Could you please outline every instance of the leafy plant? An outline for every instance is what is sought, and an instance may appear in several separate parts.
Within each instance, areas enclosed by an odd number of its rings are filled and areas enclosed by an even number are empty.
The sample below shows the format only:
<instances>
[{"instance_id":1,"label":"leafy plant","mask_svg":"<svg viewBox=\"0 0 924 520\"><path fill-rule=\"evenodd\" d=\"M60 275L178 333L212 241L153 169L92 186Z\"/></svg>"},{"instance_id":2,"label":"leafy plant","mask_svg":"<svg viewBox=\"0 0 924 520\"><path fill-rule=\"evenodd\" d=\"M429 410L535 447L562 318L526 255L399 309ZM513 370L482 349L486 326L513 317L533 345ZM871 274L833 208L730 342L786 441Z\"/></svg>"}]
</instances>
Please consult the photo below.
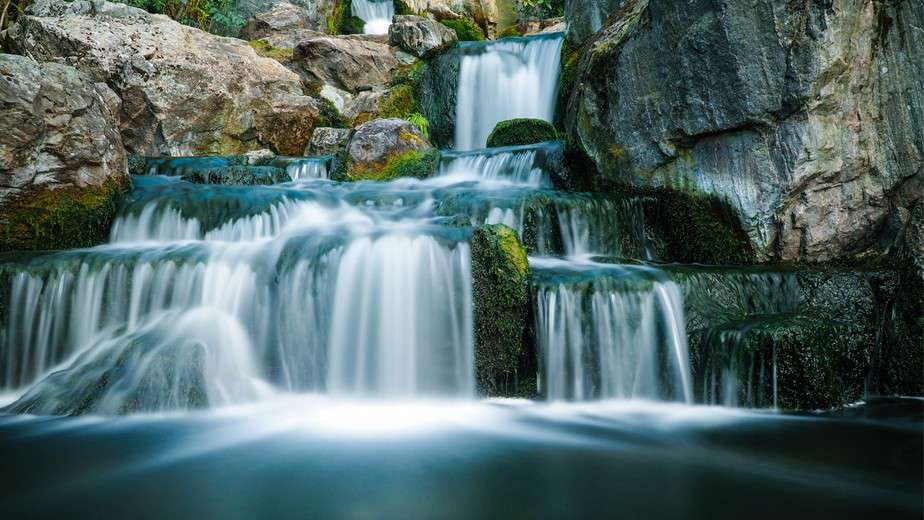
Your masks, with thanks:
<instances>
[{"instance_id":1,"label":"leafy plant","mask_svg":"<svg viewBox=\"0 0 924 520\"><path fill-rule=\"evenodd\" d=\"M419 113L415 112L407 115L403 117L403 118L416 126L420 131L423 135L425 139L429 141L429 122L426 117Z\"/></svg>"}]
</instances>

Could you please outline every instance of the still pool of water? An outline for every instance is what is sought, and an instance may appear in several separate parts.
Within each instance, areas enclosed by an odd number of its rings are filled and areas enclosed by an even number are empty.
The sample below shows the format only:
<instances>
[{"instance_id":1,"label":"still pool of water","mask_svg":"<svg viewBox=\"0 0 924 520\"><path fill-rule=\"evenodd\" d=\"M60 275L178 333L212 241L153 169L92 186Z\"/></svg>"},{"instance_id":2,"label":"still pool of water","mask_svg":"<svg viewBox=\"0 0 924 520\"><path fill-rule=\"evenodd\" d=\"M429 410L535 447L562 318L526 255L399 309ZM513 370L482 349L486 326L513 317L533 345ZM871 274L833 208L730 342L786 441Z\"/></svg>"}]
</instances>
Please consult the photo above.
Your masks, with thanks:
<instances>
[{"instance_id":1,"label":"still pool of water","mask_svg":"<svg viewBox=\"0 0 924 520\"><path fill-rule=\"evenodd\" d=\"M825 414L788 415L723 408L634 401L545 404L523 401L334 401L318 396L292 396L252 405L194 413L102 418L0 416L0 517L157 518L922 518L922 453L924 401L917 399L883 399Z\"/></svg>"}]
</instances>

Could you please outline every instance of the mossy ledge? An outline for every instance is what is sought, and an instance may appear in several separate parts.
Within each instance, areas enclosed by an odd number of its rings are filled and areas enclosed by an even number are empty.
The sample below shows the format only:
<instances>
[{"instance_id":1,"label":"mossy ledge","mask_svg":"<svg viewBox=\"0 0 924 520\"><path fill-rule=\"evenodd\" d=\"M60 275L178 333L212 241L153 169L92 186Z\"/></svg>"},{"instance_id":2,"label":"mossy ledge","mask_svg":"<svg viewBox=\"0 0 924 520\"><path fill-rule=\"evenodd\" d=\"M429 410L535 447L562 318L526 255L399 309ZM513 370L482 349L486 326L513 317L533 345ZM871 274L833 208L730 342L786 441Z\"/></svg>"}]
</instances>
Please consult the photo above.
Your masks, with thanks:
<instances>
[{"instance_id":1,"label":"mossy ledge","mask_svg":"<svg viewBox=\"0 0 924 520\"><path fill-rule=\"evenodd\" d=\"M424 152L412 151L393 156L383 164L363 165L350 164L345 160L340 167L342 174L341 179L351 181L360 181L364 180L381 181L391 180L402 177L427 178L435 172L439 161L440 155L438 150L433 149Z\"/></svg>"},{"instance_id":2,"label":"mossy ledge","mask_svg":"<svg viewBox=\"0 0 924 520\"><path fill-rule=\"evenodd\" d=\"M498 122L487 139L487 147L497 147L527 145L558 140L558 133L552 124L541 119L519 118Z\"/></svg>"},{"instance_id":3,"label":"mossy ledge","mask_svg":"<svg viewBox=\"0 0 924 520\"><path fill-rule=\"evenodd\" d=\"M91 247L105 241L116 213L119 199L129 189L131 182L127 175L107 179L101 186L75 187L71 186L32 191L18 196L4 205L0 212L0 251L34 251Z\"/></svg>"},{"instance_id":4,"label":"mossy ledge","mask_svg":"<svg viewBox=\"0 0 924 520\"><path fill-rule=\"evenodd\" d=\"M474 307L475 361L479 392L483 395L510 395L512 386L517 386L518 368L528 357L524 339L528 309L529 293L528 289L529 269L526 251L515 231L503 224L481 226L476 229L471 240Z\"/></svg>"}]
</instances>

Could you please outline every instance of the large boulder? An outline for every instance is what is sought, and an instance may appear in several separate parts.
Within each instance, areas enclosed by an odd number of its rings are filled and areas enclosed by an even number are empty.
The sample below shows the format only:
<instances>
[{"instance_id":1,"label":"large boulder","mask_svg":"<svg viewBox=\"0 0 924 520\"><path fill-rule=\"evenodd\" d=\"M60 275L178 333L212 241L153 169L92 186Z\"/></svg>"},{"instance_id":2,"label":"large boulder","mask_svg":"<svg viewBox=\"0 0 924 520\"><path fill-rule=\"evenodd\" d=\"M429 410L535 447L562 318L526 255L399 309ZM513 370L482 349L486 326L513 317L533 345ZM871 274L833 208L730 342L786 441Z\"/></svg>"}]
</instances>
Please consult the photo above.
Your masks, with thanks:
<instances>
[{"instance_id":1,"label":"large boulder","mask_svg":"<svg viewBox=\"0 0 924 520\"><path fill-rule=\"evenodd\" d=\"M565 1L565 16L568 21L566 35L568 42L574 44L580 44L595 33L601 30L606 24L608 17L615 14L628 0L584 0L580 1Z\"/></svg>"},{"instance_id":2,"label":"large boulder","mask_svg":"<svg viewBox=\"0 0 924 520\"><path fill-rule=\"evenodd\" d=\"M417 57L424 58L456 42L458 38L453 30L442 24L424 17L399 15L394 17L393 22L389 28L389 38L391 45L399 47Z\"/></svg>"},{"instance_id":3,"label":"large boulder","mask_svg":"<svg viewBox=\"0 0 924 520\"><path fill-rule=\"evenodd\" d=\"M746 5L730 0L697 0L690 2L653 2L638 0L609 15L610 25L566 57L563 79L567 102L562 109L571 150L585 152L600 172L595 182L670 187L715 194L727 200L735 208L760 258L819 261L890 247L885 224L899 220L891 229L900 230L921 193L924 182L924 127L919 108L924 102L924 38L918 37L924 18L924 3L835 0L826 4L759 1ZM571 12L584 2L571 1Z\"/></svg>"},{"instance_id":4,"label":"large boulder","mask_svg":"<svg viewBox=\"0 0 924 520\"><path fill-rule=\"evenodd\" d=\"M129 184L125 153L118 129L119 98L104 84L96 83L70 66L53 63L38 63L27 57L0 53L0 250L20 249L29 250L91 246L105 240L115 211L115 200Z\"/></svg>"},{"instance_id":5,"label":"large boulder","mask_svg":"<svg viewBox=\"0 0 924 520\"><path fill-rule=\"evenodd\" d=\"M86 73L95 81L108 84L122 100L121 125L122 138L127 150L138 155L219 153L228 154L269 147L286 154L297 154L302 151L319 116L315 100L303 96L299 77L274 60L260 57L244 41L219 37L131 7L102 1L65 3L60 0L41 0L28 9L8 31L7 44L12 49L40 60L65 62ZM298 139L279 133L297 133Z\"/></svg>"},{"instance_id":6,"label":"large boulder","mask_svg":"<svg viewBox=\"0 0 924 520\"><path fill-rule=\"evenodd\" d=\"M286 2L281 2L262 12L255 14L247 23L241 32L242 38L250 40L269 37L281 33L310 29L318 32L321 28L316 19L312 19L312 14L308 9Z\"/></svg>"},{"instance_id":7,"label":"large boulder","mask_svg":"<svg viewBox=\"0 0 924 520\"><path fill-rule=\"evenodd\" d=\"M355 131L348 146L348 170L347 177L352 180L385 180L401 177L424 177L433 173L439 156L417 127L408 121L400 119L376 119L360 125Z\"/></svg>"},{"instance_id":8,"label":"large boulder","mask_svg":"<svg viewBox=\"0 0 924 520\"><path fill-rule=\"evenodd\" d=\"M294 51L294 65L306 82L319 85L328 84L352 93L378 86L385 86L390 82L392 74L398 63L389 45L361 36L317 36L299 42Z\"/></svg>"}]
</instances>

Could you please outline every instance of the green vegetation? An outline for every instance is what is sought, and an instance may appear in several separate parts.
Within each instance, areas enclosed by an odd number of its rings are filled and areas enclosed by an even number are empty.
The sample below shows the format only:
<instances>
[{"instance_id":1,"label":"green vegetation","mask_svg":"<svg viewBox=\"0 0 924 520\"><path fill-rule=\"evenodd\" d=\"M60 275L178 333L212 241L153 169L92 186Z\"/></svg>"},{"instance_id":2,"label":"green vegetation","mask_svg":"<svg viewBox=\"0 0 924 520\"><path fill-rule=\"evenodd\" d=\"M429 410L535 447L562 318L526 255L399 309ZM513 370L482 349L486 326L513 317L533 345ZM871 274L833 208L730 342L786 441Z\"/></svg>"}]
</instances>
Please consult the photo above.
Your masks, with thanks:
<instances>
[{"instance_id":1,"label":"green vegetation","mask_svg":"<svg viewBox=\"0 0 924 520\"><path fill-rule=\"evenodd\" d=\"M414 15L418 14L411 9L403 0L394 0L395 15Z\"/></svg>"},{"instance_id":2,"label":"green vegetation","mask_svg":"<svg viewBox=\"0 0 924 520\"><path fill-rule=\"evenodd\" d=\"M389 158L386 163L378 165L368 165L344 164L346 180L353 181L367 180L384 181L402 177L425 178L431 176L436 169L440 156L439 151L434 149L424 152L411 151Z\"/></svg>"},{"instance_id":3,"label":"green vegetation","mask_svg":"<svg viewBox=\"0 0 924 520\"><path fill-rule=\"evenodd\" d=\"M523 33L518 26L514 25L505 29L498 34L499 39L510 37L518 37L523 36Z\"/></svg>"},{"instance_id":4,"label":"green vegetation","mask_svg":"<svg viewBox=\"0 0 924 520\"><path fill-rule=\"evenodd\" d=\"M8 201L0 211L0 251L68 249L94 246L106 241L115 214L118 200L129 187L130 182L128 176L109 180L99 187L64 187L33 192Z\"/></svg>"},{"instance_id":5,"label":"green vegetation","mask_svg":"<svg viewBox=\"0 0 924 520\"><path fill-rule=\"evenodd\" d=\"M455 31L459 41L483 41L486 39L483 30L476 24L470 20L466 19L459 19L457 20L442 20L439 22Z\"/></svg>"},{"instance_id":6,"label":"green vegetation","mask_svg":"<svg viewBox=\"0 0 924 520\"><path fill-rule=\"evenodd\" d=\"M558 134L553 125L545 121L537 119L520 118L502 121L497 124L491 133L487 141L487 147L498 147L534 144L558 139Z\"/></svg>"},{"instance_id":7,"label":"green vegetation","mask_svg":"<svg viewBox=\"0 0 924 520\"><path fill-rule=\"evenodd\" d=\"M385 99L380 103L378 116L381 118L395 118L404 119L415 125L421 132L428 141L429 139L429 122L426 117L420 113L413 86L409 84L399 84L391 89Z\"/></svg>"},{"instance_id":8,"label":"green vegetation","mask_svg":"<svg viewBox=\"0 0 924 520\"><path fill-rule=\"evenodd\" d=\"M539 19L552 18L564 16L564 0L520 0L521 8L525 17L530 18Z\"/></svg>"},{"instance_id":9,"label":"green vegetation","mask_svg":"<svg viewBox=\"0 0 924 520\"><path fill-rule=\"evenodd\" d=\"M260 39L258 40L252 40L248 42L249 44L259 56L273 59L283 64L289 63L292 59L294 50L289 48L280 48L274 47L271 43L264 39Z\"/></svg>"},{"instance_id":10,"label":"green vegetation","mask_svg":"<svg viewBox=\"0 0 924 520\"><path fill-rule=\"evenodd\" d=\"M526 356L524 341L529 294L528 286L529 268L526 251L514 230L505 225L484 225L475 230L471 240L474 301L475 360L479 389L482 394L499 395L510 379L516 379L517 368L523 363Z\"/></svg>"},{"instance_id":11,"label":"green vegetation","mask_svg":"<svg viewBox=\"0 0 924 520\"><path fill-rule=\"evenodd\" d=\"M343 34L362 34L365 22L352 14L352 4L351 0L337 0L332 10L331 16L327 18L327 33L332 35Z\"/></svg>"},{"instance_id":12,"label":"green vegetation","mask_svg":"<svg viewBox=\"0 0 924 520\"><path fill-rule=\"evenodd\" d=\"M156 14L164 14L181 23L219 35L232 36L237 35L245 23L244 18L237 12L234 0L114 0Z\"/></svg>"}]
</instances>

